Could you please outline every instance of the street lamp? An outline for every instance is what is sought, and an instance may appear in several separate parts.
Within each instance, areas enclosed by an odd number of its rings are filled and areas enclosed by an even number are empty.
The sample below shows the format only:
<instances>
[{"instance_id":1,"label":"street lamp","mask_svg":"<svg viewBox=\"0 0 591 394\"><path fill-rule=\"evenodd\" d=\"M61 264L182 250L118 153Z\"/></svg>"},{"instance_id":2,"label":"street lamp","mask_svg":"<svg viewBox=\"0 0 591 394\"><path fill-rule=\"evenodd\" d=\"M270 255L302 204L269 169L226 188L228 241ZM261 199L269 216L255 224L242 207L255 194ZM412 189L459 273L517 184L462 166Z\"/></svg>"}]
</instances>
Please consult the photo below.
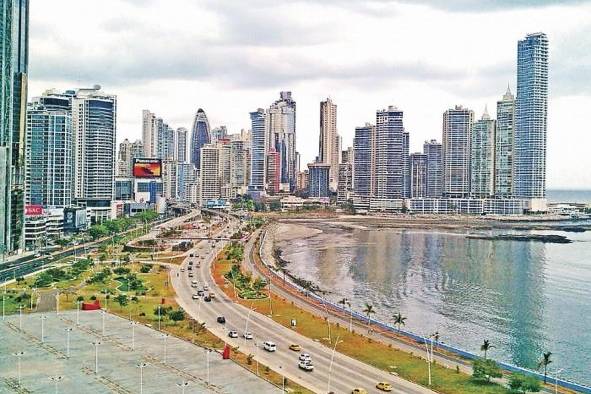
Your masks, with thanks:
<instances>
[{"instance_id":1,"label":"street lamp","mask_svg":"<svg viewBox=\"0 0 591 394\"><path fill-rule=\"evenodd\" d=\"M166 365L167 359L167 339L169 335L165 333L163 334L162 334L164 350L163 355L163 360Z\"/></svg>"},{"instance_id":2,"label":"street lamp","mask_svg":"<svg viewBox=\"0 0 591 394\"><path fill-rule=\"evenodd\" d=\"M49 378L53 383L54 381L55 389L55 393L57 394L58 392L58 383L62 381L63 379L63 377L61 376L54 376Z\"/></svg>"},{"instance_id":3,"label":"street lamp","mask_svg":"<svg viewBox=\"0 0 591 394\"><path fill-rule=\"evenodd\" d=\"M22 351L18 352L12 354L17 357L17 368L18 384L20 388L21 382L21 359L22 357L25 353Z\"/></svg>"},{"instance_id":4,"label":"street lamp","mask_svg":"<svg viewBox=\"0 0 591 394\"><path fill-rule=\"evenodd\" d=\"M33 294L35 293L36 289L37 288L32 288L32 290L30 300L30 307L32 313L33 310Z\"/></svg>"},{"instance_id":5,"label":"street lamp","mask_svg":"<svg viewBox=\"0 0 591 394\"><path fill-rule=\"evenodd\" d=\"M132 328L132 345L131 347L133 352L135 349L135 326L139 324L133 320L130 324Z\"/></svg>"},{"instance_id":6,"label":"street lamp","mask_svg":"<svg viewBox=\"0 0 591 394\"><path fill-rule=\"evenodd\" d=\"M560 369L555 372L555 394L559 393L558 392L558 386L557 381L558 383L559 374L561 374L564 370L565 369Z\"/></svg>"},{"instance_id":7,"label":"street lamp","mask_svg":"<svg viewBox=\"0 0 591 394\"><path fill-rule=\"evenodd\" d=\"M22 312L23 306L21 305L19 305L19 330L22 330Z\"/></svg>"},{"instance_id":8,"label":"street lamp","mask_svg":"<svg viewBox=\"0 0 591 394\"><path fill-rule=\"evenodd\" d=\"M141 363L136 366L140 369L140 394L143 394L143 369L147 367L147 363Z\"/></svg>"},{"instance_id":9,"label":"street lamp","mask_svg":"<svg viewBox=\"0 0 591 394\"><path fill-rule=\"evenodd\" d=\"M102 318L102 335L104 338L105 334L105 322L106 312L105 310L101 310Z\"/></svg>"},{"instance_id":10,"label":"street lamp","mask_svg":"<svg viewBox=\"0 0 591 394\"><path fill-rule=\"evenodd\" d=\"M41 342L44 343L44 322L47 318L43 313L40 318L41 320Z\"/></svg>"},{"instance_id":11,"label":"street lamp","mask_svg":"<svg viewBox=\"0 0 591 394\"><path fill-rule=\"evenodd\" d=\"M77 306L76 319L76 324L78 327L79 323L80 309L80 305L81 301L77 300L76 302Z\"/></svg>"},{"instance_id":12,"label":"street lamp","mask_svg":"<svg viewBox=\"0 0 591 394\"><path fill-rule=\"evenodd\" d=\"M66 329L65 327L66 335L66 355L68 359L70 356L70 333L71 333L73 329L71 327L67 327Z\"/></svg>"},{"instance_id":13,"label":"street lamp","mask_svg":"<svg viewBox=\"0 0 591 394\"><path fill-rule=\"evenodd\" d=\"M245 331L244 329L245 334L247 333L248 331L248 325L251 313L255 310L257 309L255 308L251 308L248 313L247 316L247 318L245 324ZM247 340L245 335L244 336L244 342L246 343Z\"/></svg>"},{"instance_id":14,"label":"street lamp","mask_svg":"<svg viewBox=\"0 0 591 394\"><path fill-rule=\"evenodd\" d=\"M336 351L336 347L339 342L340 344L339 337L338 335L337 337L332 351L329 369L328 376L327 392L330 393L331 377L333 361L334 361L334 356Z\"/></svg>"},{"instance_id":15,"label":"street lamp","mask_svg":"<svg viewBox=\"0 0 591 394\"><path fill-rule=\"evenodd\" d=\"M101 343L100 341L96 341L92 343L94 345L95 349L95 374L98 375L98 348Z\"/></svg>"},{"instance_id":16,"label":"street lamp","mask_svg":"<svg viewBox=\"0 0 591 394\"><path fill-rule=\"evenodd\" d=\"M59 294L60 296L59 290L55 296L56 302L56 315L59 315Z\"/></svg>"},{"instance_id":17,"label":"street lamp","mask_svg":"<svg viewBox=\"0 0 591 394\"><path fill-rule=\"evenodd\" d=\"M206 349L206 355L207 373L207 379L206 384L209 388L210 380L210 368L209 359L209 355L211 351L211 349Z\"/></svg>"},{"instance_id":18,"label":"street lamp","mask_svg":"<svg viewBox=\"0 0 591 394\"><path fill-rule=\"evenodd\" d=\"M426 338L424 338L423 337L426 350L426 357L428 365L428 383L430 387L432 383L431 368L431 364L433 361L433 334L429 336L430 344L430 348Z\"/></svg>"},{"instance_id":19,"label":"street lamp","mask_svg":"<svg viewBox=\"0 0 591 394\"><path fill-rule=\"evenodd\" d=\"M184 394L185 394L185 389L188 385L189 387L189 382L185 381L184 381L180 383L177 383L177 387L178 385L181 389L181 393Z\"/></svg>"}]
</instances>

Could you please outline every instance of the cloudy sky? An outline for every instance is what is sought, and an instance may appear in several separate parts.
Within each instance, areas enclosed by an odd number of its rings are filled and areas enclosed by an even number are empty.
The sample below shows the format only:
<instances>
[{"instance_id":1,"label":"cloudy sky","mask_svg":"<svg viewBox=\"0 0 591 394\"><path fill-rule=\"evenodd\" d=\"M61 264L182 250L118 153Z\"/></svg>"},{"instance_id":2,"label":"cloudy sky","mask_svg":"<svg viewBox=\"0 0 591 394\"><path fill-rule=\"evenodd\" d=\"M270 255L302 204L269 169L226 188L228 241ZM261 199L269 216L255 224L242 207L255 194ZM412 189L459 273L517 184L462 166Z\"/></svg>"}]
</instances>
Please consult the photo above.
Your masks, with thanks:
<instances>
[{"instance_id":1,"label":"cloudy sky","mask_svg":"<svg viewBox=\"0 0 591 394\"><path fill-rule=\"evenodd\" d=\"M375 111L393 104L404 110L405 127L411 136L411 151L420 150L424 139L441 139L442 111L459 103L470 108L480 117L486 104L494 117L496 102L505 91L508 83L514 91L517 40L532 32L544 31L550 39L550 87L548 144L548 187L591 189L591 129L589 119L591 101L591 2L569 1L496 0L492 1L446 0L366 1L344 0L200 0L31 0L30 53L30 96L40 95L47 88L61 89L100 84L106 92L118 95L118 140L141 138L141 109L150 109L176 127L190 127L197 108L204 108L213 126L226 125L232 133L249 127L249 112L274 102L280 90L291 90L298 106L297 121L297 148L302 154L302 164L313 161L318 149L319 101L329 96L338 104L338 127L345 147L351 145L355 126L375 121Z\"/></svg>"}]
</instances>

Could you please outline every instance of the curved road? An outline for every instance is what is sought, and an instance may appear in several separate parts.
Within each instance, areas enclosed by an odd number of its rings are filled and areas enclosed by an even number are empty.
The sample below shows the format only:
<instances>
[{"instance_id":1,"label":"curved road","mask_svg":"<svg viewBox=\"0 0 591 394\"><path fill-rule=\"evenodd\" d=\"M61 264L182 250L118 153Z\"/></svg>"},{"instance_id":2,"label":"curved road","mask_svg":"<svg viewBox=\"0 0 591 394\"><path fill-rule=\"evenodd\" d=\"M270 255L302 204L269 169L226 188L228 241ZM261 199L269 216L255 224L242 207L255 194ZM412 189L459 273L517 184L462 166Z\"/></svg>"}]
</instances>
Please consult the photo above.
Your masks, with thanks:
<instances>
[{"instance_id":1,"label":"curved road","mask_svg":"<svg viewBox=\"0 0 591 394\"><path fill-rule=\"evenodd\" d=\"M201 268L194 267L195 278L189 278L186 272L180 272L180 268L187 268L189 259L185 260L181 266L171 268L172 284L177 294L177 302L194 318L201 322L205 322L207 329L233 346L238 346L242 352L255 355L254 359L282 374L290 380L294 381L318 393L333 391L337 393L350 393L354 387L363 387L371 393L379 393L375 386L378 381L386 381L393 384L393 392L401 394L415 394L432 393L432 391L394 376L335 351L329 387L329 373L331 361L332 349L311 340L275 322L269 318L231 301L215 284L210 271L210 265L214 258L224 246L226 242L220 241L213 247L210 242L200 242L191 252L199 256L194 260L201 261ZM297 361L299 353L287 349L291 343L299 343L305 352L310 354L315 367L314 372L306 372L298 368ZM209 303L202 300L193 300L192 295L195 291L190 284L193 279L198 280L200 288L207 284L210 292L216 293L216 298ZM241 338L232 339L227 336L228 330L236 330L242 336L248 323L248 328L254 335L254 339L248 341ZM263 350L262 343L268 340L277 343L277 351L272 353ZM220 235L231 235L237 227L237 221L232 219ZM216 322L217 316L223 316L227 319L225 326Z\"/></svg>"}]
</instances>

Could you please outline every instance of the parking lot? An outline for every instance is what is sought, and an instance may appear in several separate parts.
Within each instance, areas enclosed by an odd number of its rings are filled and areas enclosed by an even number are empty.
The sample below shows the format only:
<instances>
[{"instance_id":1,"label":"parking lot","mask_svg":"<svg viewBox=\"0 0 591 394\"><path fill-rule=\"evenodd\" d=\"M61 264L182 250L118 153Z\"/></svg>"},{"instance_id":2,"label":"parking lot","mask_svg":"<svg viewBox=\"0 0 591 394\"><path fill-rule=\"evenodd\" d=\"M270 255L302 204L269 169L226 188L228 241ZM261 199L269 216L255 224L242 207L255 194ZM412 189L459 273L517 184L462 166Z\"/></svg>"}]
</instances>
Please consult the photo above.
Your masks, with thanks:
<instances>
[{"instance_id":1,"label":"parking lot","mask_svg":"<svg viewBox=\"0 0 591 394\"><path fill-rule=\"evenodd\" d=\"M229 360L223 360L221 355L141 325L132 325L128 320L106 313L104 315L104 336L103 331L103 313L99 311L79 313L79 325L76 324L76 312L31 314L7 316L4 321L0 321L0 393L42 393L55 392L56 388L59 393L141 393L202 393L206 392L223 393L259 393L276 392L280 390ZM19 382L19 360L20 364L20 386Z\"/></svg>"}]
</instances>

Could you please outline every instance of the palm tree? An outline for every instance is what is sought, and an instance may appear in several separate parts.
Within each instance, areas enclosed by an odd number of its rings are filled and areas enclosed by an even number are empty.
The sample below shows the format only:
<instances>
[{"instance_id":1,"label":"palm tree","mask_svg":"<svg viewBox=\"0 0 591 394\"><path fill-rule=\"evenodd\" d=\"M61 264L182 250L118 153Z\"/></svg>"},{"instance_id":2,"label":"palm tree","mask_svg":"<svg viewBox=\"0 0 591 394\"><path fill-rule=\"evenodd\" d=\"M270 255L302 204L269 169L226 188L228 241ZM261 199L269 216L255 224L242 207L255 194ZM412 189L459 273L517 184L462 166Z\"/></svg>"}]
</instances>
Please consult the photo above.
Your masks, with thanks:
<instances>
[{"instance_id":1,"label":"palm tree","mask_svg":"<svg viewBox=\"0 0 591 394\"><path fill-rule=\"evenodd\" d=\"M394 322L398 327L398 331L400 331L402 325L405 325L405 320L406 322L407 317L403 316L399 311L398 313L394 315Z\"/></svg>"},{"instance_id":2,"label":"palm tree","mask_svg":"<svg viewBox=\"0 0 591 394\"><path fill-rule=\"evenodd\" d=\"M368 329L369 329L371 322L371 314L375 314L376 313L373 306L367 303L365 305L365 309L362 311L367 315L368 319Z\"/></svg>"},{"instance_id":3,"label":"palm tree","mask_svg":"<svg viewBox=\"0 0 591 394\"><path fill-rule=\"evenodd\" d=\"M495 347L496 346L491 345L489 341L490 340L484 340L483 344L481 345L480 350L484 352L484 358L486 361L487 357L487 352L491 349Z\"/></svg>"},{"instance_id":4,"label":"palm tree","mask_svg":"<svg viewBox=\"0 0 591 394\"><path fill-rule=\"evenodd\" d=\"M551 358L552 352L545 352L542 359L539 363L538 368L542 366L544 367L544 384L546 384L547 380L547 369L548 365L553 361L549 358Z\"/></svg>"}]
</instances>

